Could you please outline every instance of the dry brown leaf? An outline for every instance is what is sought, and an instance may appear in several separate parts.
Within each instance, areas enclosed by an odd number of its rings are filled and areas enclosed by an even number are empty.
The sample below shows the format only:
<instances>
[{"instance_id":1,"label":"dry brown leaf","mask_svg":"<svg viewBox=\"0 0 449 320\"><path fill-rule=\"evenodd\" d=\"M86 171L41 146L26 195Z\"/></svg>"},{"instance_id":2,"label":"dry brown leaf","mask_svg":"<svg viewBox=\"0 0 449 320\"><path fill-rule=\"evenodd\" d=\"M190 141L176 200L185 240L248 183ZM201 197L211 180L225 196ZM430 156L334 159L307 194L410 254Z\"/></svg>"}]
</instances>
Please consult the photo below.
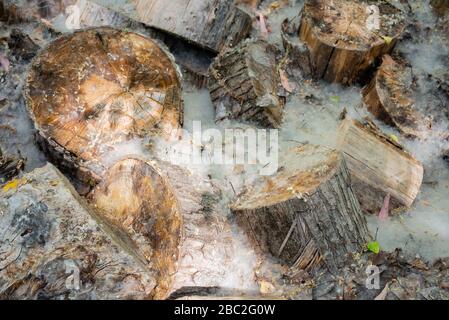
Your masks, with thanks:
<instances>
[{"instance_id":1,"label":"dry brown leaf","mask_svg":"<svg viewBox=\"0 0 449 320\"><path fill-rule=\"evenodd\" d=\"M373 300L385 300L387 295L389 291L389 284L386 284L385 288L381 291L381 293Z\"/></svg>"},{"instance_id":2,"label":"dry brown leaf","mask_svg":"<svg viewBox=\"0 0 449 320\"><path fill-rule=\"evenodd\" d=\"M268 36L268 31L264 15L261 13L259 13L259 23L261 34L264 38L267 38Z\"/></svg>"},{"instance_id":3,"label":"dry brown leaf","mask_svg":"<svg viewBox=\"0 0 449 320\"><path fill-rule=\"evenodd\" d=\"M287 76L284 70L280 69L282 70L279 70L279 74L281 83L283 87L286 91L290 93L293 92L293 87L289 81Z\"/></svg>"}]
</instances>

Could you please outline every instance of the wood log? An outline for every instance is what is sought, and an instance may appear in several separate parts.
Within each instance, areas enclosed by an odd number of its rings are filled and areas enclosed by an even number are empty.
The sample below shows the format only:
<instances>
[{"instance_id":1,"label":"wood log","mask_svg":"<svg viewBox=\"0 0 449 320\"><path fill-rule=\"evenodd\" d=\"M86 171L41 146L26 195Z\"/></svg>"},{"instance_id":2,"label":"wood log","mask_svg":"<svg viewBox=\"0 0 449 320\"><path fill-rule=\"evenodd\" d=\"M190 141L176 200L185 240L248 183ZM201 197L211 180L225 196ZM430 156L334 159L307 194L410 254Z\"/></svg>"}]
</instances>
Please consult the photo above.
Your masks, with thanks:
<instances>
[{"instance_id":1,"label":"wood log","mask_svg":"<svg viewBox=\"0 0 449 320\"><path fill-rule=\"evenodd\" d=\"M78 300L105 299L146 299L156 286L156 276L147 266L136 259L131 251L126 248L108 227L98 221L93 212L73 188L67 179L50 163L23 176L15 188L0 191L0 299L74 299Z\"/></svg>"},{"instance_id":2,"label":"wood log","mask_svg":"<svg viewBox=\"0 0 449 320\"><path fill-rule=\"evenodd\" d=\"M241 258L248 256L247 248L241 247L236 248L239 244L227 218L218 209L218 203L220 199L219 190L207 181L186 172L180 168L161 161L151 161L135 157L130 157L119 161L108 170L103 181L88 196L89 202L95 210L97 218L109 227L130 252L155 275L156 285L149 296L154 299L164 299L188 290L199 292L204 288L223 286L230 281L244 292L254 284L252 266L242 263ZM236 283L236 279L243 279L241 283ZM252 263L248 257L247 263ZM206 294L213 295L213 291ZM234 289L233 294L238 294Z\"/></svg>"},{"instance_id":3,"label":"wood log","mask_svg":"<svg viewBox=\"0 0 449 320\"><path fill-rule=\"evenodd\" d=\"M411 207L421 187L423 176L423 168L422 164L395 142L381 133L379 129L372 123L363 124L355 120L345 119L340 126L338 136L338 149L342 151L346 160L355 192L363 209L369 213L378 214L386 195L390 194L391 198L390 209L395 209Z\"/></svg>"},{"instance_id":4,"label":"wood log","mask_svg":"<svg viewBox=\"0 0 449 320\"><path fill-rule=\"evenodd\" d=\"M96 175L90 173L94 167L102 164L100 158L112 150L114 145L150 134L159 135L167 139L181 126L183 118L180 81L177 69L170 56L153 41L138 34L107 28L95 28L63 36L52 43L33 61L27 80L25 95L28 109L38 131L38 141L54 160L61 162L61 167L75 172L80 180L86 182Z\"/></svg>"},{"instance_id":5,"label":"wood log","mask_svg":"<svg viewBox=\"0 0 449 320\"><path fill-rule=\"evenodd\" d=\"M422 137L425 129L425 122L424 118L415 108L415 103L412 91L412 72L411 68L407 67L402 63L394 61L390 55L384 55L382 64L370 84L365 87L363 91L364 101L370 111L375 117L389 125L396 127L406 136L414 138Z\"/></svg>"},{"instance_id":6,"label":"wood log","mask_svg":"<svg viewBox=\"0 0 449 320\"><path fill-rule=\"evenodd\" d=\"M129 0L120 3L107 0L92 0L96 3L120 13L134 20L181 37L198 45L213 51L218 52L226 46L235 46L248 35L251 29L252 23L251 17L246 13L234 5L232 1L224 0L193 0L189 1L179 0L172 0L168 2L164 0Z\"/></svg>"},{"instance_id":7,"label":"wood log","mask_svg":"<svg viewBox=\"0 0 449 320\"><path fill-rule=\"evenodd\" d=\"M373 66L382 55L391 51L405 28L405 18L402 12L384 0L375 2L354 0L307 0L303 8L299 33L300 40L306 43L310 52L311 67L316 78L344 84L351 84L363 78L365 73Z\"/></svg>"},{"instance_id":8,"label":"wood log","mask_svg":"<svg viewBox=\"0 0 449 320\"><path fill-rule=\"evenodd\" d=\"M236 119L250 122L267 127L279 127L281 123L284 103L278 95L278 86L280 82L276 67L275 48L263 40L256 41L246 41L234 48L226 51L219 55L210 67L210 73L209 88L216 112L216 120L231 119Z\"/></svg>"},{"instance_id":9,"label":"wood log","mask_svg":"<svg viewBox=\"0 0 449 320\"><path fill-rule=\"evenodd\" d=\"M111 167L102 181L90 194L89 198L97 210L100 217L104 219L112 228L126 240L144 263L157 275L157 286L152 294L153 298L158 299L166 297L171 286L172 277L175 272L181 235L181 215L178 203L168 182L151 166L146 162L130 158L118 162Z\"/></svg>"},{"instance_id":10,"label":"wood log","mask_svg":"<svg viewBox=\"0 0 449 320\"><path fill-rule=\"evenodd\" d=\"M321 147L308 145L297 150L297 163L248 187L230 207L240 224L259 247L277 257L290 266L305 269L311 269L322 261L331 272L336 272L345 262L348 254L361 251L369 237L366 221L352 188L345 162L339 152Z\"/></svg>"}]
</instances>

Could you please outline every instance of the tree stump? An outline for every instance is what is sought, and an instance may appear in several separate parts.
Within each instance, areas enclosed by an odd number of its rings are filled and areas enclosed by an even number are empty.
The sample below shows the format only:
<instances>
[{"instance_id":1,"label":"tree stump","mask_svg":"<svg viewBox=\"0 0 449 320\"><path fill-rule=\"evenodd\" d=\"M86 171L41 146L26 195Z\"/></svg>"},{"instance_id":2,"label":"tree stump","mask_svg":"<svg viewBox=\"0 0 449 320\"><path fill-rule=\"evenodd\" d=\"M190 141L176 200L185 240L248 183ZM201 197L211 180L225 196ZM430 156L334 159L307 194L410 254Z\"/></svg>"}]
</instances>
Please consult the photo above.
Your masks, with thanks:
<instances>
[{"instance_id":1,"label":"tree stump","mask_svg":"<svg viewBox=\"0 0 449 320\"><path fill-rule=\"evenodd\" d=\"M164 298L171 286L172 277L176 270L176 264L178 260L178 249L180 244L182 219L178 203L168 182L149 164L141 160L129 158L118 162L111 167L102 181L88 197L97 210L100 217L122 237L124 243L129 243L130 250L145 264L157 274L157 287L153 293L153 297L157 299Z\"/></svg>"},{"instance_id":2,"label":"tree stump","mask_svg":"<svg viewBox=\"0 0 449 320\"><path fill-rule=\"evenodd\" d=\"M64 169L75 172L82 182L88 180L95 175L90 174L94 165L101 165L100 158L112 150L114 145L150 134L159 135L168 139L180 126L183 119L180 82L176 67L169 55L153 41L140 35L108 28L98 28L77 32L61 37L52 43L33 61L27 81L25 95L28 109L38 131L38 140L50 157Z\"/></svg>"},{"instance_id":3,"label":"tree stump","mask_svg":"<svg viewBox=\"0 0 449 320\"><path fill-rule=\"evenodd\" d=\"M384 55L382 64L376 74L371 83L365 87L363 91L364 101L367 106L369 111L377 118L388 124L397 128L406 136L415 138L422 137L422 132L425 128L425 124L423 116L415 109L415 102L413 98L412 87L412 69L394 60L388 55Z\"/></svg>"},{"instance_id":4,"label":"tree stump","mask_svg":"<svg viewBox=\"0 0 449 320\"><path fill-rule=\"evenodd\" d=\"M340 126L338 135L338 149L342 151L346 160L355 192L363 209L369 213L378 214L386 195L390 193L391 199L390 207L392 210L411 206L419 192L423 177L423 168L422 164L395 142L381 133L379 129L371 123L364 125L360 122L349 119L345 119Z\"/></svg>"},{"instance_id":5,"label":"tree stump","mask_svg":"<svg viewBox=\"0 0 449 320\"><path fill-rule=\"evenodd\" d=\"M345 84L351 84L363 77L365 72L373 66L382 55L391 51L405 28L405 17L403 13L386 1L332 0L307 0L303 9L299 34L300 40L306 43L310 52L311 68L315 77L330 82L335 82Z\"/></svg>"},{"instance_id":6,"label":"tree stump","mask_svg":"<svg viewBox=\"0 0 449 320\"><path fill-rule=\"evenodd\" d=\"M277 94L280 81L276 66L275 47L260 39L259 41L246 41L235 48L226 51L219 55L211 66L210 73L209 88L216 112L216 120L231 119L236 119L250 122L267 127L279 127L282 121L283 103Z\"/></svg>"},{"instance_id":7,"label":"tree stump","mask_svg":"<svg viewBox=\"0 0 449 320\"><path fill-rule=\"evenodd\" d=\"M273 175L250 186L238 198L231 207L240 224L260 248L279 258L290 266L305 269L313 268L321 259L330 271L335 272L344 264L348 254L362 250L369 238L366 222L352 188L345 162L338 151L310 145L297 149L297 163Z\"/></svg>"}]
</instances>

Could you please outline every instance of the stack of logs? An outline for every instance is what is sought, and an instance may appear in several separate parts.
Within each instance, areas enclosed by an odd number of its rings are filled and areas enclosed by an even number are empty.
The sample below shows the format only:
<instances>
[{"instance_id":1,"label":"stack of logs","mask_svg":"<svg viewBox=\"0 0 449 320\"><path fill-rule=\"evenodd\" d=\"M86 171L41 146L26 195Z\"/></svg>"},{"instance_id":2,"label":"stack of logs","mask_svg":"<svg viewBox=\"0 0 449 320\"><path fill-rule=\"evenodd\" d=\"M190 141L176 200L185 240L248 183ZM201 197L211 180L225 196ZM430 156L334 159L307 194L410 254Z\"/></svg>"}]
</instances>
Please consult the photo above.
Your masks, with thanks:
<instances>
[{"instance_id":1,"label":"stack of logs","mask_svg":"<svg viewBox=\"0 0 449 320\"><path fill-rule=\"evenodd\" d=\"M158 135L169 141L175 136L183 121L180 77L171 56L153 40L131 32L103 27L64 35L49 46L33 61L27 82L26 95L27 105L38 132L38 140L50 158L68 174L93 187L87 198L96 211L96 217L111 229L121 243L139 261L155 272L157 284L151 294L152 298L166 298L179 285L176 274L184 273L181 257L187 252L188 232L197 222L188 215L182 203L187 195L177 192L172 183L183 179L163 172L164 165L129 156L110 166L104 160L117 146L132 139ZM310 270L321 263L336 273L349 255L361 251L370 239L364 212L377 213L385 196L390 195L393 208L411 207L419 191L423 175L423 166L392 139L384 135L373 124L344 119L341 124L337 148L333 150L309 145L295 150L296 163L245 188L231 204L231 210L256 247L294 268ZM297 36L302 68L315 78L347 85L362 81L380 64L380 68L364 90L364 100L372 114L410 136L419 138L424 121L413 107L413 98L408 90L410 71L404 63L395 61L389 56L405 27L404 14L385 1L377 1L381 22L372 29L367 26L367 10L372 1L338 0L306 0L298 29L287 32ZM135 10L123 12L108 1L92 1L118 14L179 35L205 48L219 53L210 68L209 87L218 120L234 119L265 127L281 127L284 101L279 92L280 77L278 72L275 48L263 40L240 40L248 34L250 20L245 13L224 1L190 1L189 8L180 13L179 1L169 1L153 1L134 1ZM211 19L189 19L192 12L215 16ZM292 55L294 43L283 40ZM185 20L191 27L183 26Z\"/></svg>"}]
</instances>

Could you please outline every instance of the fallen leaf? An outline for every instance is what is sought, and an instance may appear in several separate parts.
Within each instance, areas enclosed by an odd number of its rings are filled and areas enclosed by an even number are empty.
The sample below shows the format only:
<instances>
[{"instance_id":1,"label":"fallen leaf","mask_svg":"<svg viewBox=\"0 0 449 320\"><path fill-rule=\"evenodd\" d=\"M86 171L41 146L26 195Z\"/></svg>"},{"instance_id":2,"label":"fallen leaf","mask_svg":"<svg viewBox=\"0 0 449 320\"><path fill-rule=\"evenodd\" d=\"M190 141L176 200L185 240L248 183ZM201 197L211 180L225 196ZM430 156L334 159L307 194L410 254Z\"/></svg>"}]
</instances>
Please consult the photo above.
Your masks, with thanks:
<instances>
[{"instance_id":1,"label":"fallen leaf","mask_svg":"<svg viewBox=\"0 0 449 320\"><path fill-rule=\"evenodd\" d=\"M393 40L393 38L388 36L384 36L382 37L387 45L390 45Z\"/></svg>"},{"instance_id":2,"label":"fallen leaf","mask_svg":"<svg viewBox=\"0 0 449 320\"><path fill-rule=\"evenodd\" d=\"M10 68L10 63L7 57L2 54L0 54L0 64L5 71L8 72Z\"/></svg>"},{"instance_id":3,"label":"fallen leaf","mask_svg":"<svg viewBox=\"0 0 449 320\"><path fill-rule=\"evenodd\" d=\"M339 96L332 96L331 95L330 100L335 103L339 103L341 99L340 98Z\"/></svg>"},{"instance_id":4,"label":"fallen leaf","mask_svg":"<svg viewBox=\"0 0 449 320\"><path fill-rule=\"evenodd\" d=\"M386 284L385 288L381 291L381 293L373 300L385 300L387 295L389 291L389 284Z\"/></svg>"},{"instance_id":5,"label":"fallen leaf","mask_svg":"<svg viewBox=\"0 0 449 320\"><path fill-rule=\"evenodd\" d=\"M367 248L370 251L376 254L379 254L380 252L380 246L378 242L376 241L375 241L368 243Z\"/></svg>"},{"instance_id":6,"label":"fallen leaf","mask_svg":"<svg viewBox=\"0 0 449 320\"><path fill-rule=\"evenodd\" d=\"M394 143L399 143L399 140L397 136L393 134L392 133L389 137L391 141L396 142Z\"/></svg>"},{"instance_id":7,"label":"fallen leaf","mask_svg":"<svg viewBox=\"0 0 449 320\"><path fill-rule=\"evenodd\" d=\"M286 91L290 93L293 92L293 88L290 82L289 81L287 76L284 70L280 69L282 70L279 70L279 74L281 83L283 87Z\"/></svg>"},{"instance_id":8,"label":"fallen leaf","mask_svg":"<svg viewBox=\"0 0 449 320\"><path fill-rule=\"evenodd\" d=\"M19 184L19 180L17 179L13 179L13 180L9 182L5 185L4 185L2 190L6 193L7 192L10 190L16 190Z\"/></svg>"},{"instance_id":9,"label":"fallen leaf","mask_svg":"<svg viewBox=\"0 0 449 320\"><path fill-rule=\"evenodd\" d=\"M281 6L280 5L278 1L276 1L272 3L271 2L270 7L273 9L277 9Z\"/></svg>"},{"instance_id":10,"label":"fallen leaf","mask_svg":"<svg viewBox=\"0 0 449 320\"><path fill-rule=\"evenodd\" d=\"M270 294L274 292L275 290L274 286L270 282L264 281L262 281L259 283L260 287L260 293L263 295Z\"/></svg>"},{"instance_id":11,"label":"fallen leaf","mask_svg":"<svg viewBox=\"0 0 449 320\"><path fill-rule=\"evenodd\" d=\"M267 38L268 36L268 31L264 15L261 13L259 13L259 22L261 34L264 38Z\"/></svg>"},{"instance_id":12,"label":"fallen leaf","mask_svg":"<svg viewBox=\"0 0 449 320\"><path fill-rule=\"evenodd\" d=\"M384 199L384 202L382 207L379 213L378 217L380 221L386 221L388 218L389 214L389 210L390 198L391 198L390 194L387 194Z\"/></svg>"}]
</instances>

